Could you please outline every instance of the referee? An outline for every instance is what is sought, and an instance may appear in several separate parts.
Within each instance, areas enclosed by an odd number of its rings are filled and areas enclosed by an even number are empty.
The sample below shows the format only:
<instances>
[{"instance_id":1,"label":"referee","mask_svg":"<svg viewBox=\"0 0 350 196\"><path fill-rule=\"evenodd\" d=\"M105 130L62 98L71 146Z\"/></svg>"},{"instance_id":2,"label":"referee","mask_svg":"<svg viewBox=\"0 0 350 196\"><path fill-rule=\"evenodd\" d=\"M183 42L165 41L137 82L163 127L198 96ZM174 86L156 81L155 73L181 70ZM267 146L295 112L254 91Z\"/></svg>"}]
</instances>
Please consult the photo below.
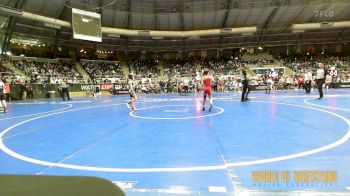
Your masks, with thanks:
<instances>
[{"instance_id":1,"label":"referee","mask_svg":"<svg viewBox=\"0 0 350 196\"><path fill-rule=\"evenodd\" d=\"M323 85L325 82L325 74L326 72L324 68L324 64L320 63L318 63L319 68L316 73L316 83L318 87L319 94L319 98L317 99L323 99L323 92L322 87L323 89Z\"/></svg>"},{"instance_id":2,"label":"referee","mask_svg":"<svg viewBox=\"0 0 350 196\"><path fill-rule=\"evenodd\" d=\"M250 91L249 78L248 80L247 72L245 68L242 68L241 77L241 82L243 86L242 94L241 98L241 102L244 102L249 100L248 97L248 95Z\"/></svg>"},{"instance_id":3,"label":"referee","mask_svg":"<svg viewBox=\"0 0 350 196\"><path fill-rule=\"evenodd\" d=\"M306 70L305 69L304 76L304 86L306 93L310 93L311 89L312 81L312 73L310 71Z\"/></svg>"},{"instance_id":4,"label":"referee","mask_svg":"<svg viewBox=\"0 0 350 196\"><path fill-rule=\"evenodd\" d=\"M60 87L58 87L61 92L61 93L63 100L64 102L65 100L65 95L67 95L68 100L72 100L70 99L69 90L69 86L66 82L65 80L62 80L61 84L58 86Z\"/></svg>"},{"instance_id":5,"label":"referee","mask_svg":"<svg viewBox=\"0 0 350 196\"><path fill-rule=\"evenodd\" d=\"M184 87L185 97L189 92L189 81L187 77L183 80Z\"/></svg>"}]
</instances>

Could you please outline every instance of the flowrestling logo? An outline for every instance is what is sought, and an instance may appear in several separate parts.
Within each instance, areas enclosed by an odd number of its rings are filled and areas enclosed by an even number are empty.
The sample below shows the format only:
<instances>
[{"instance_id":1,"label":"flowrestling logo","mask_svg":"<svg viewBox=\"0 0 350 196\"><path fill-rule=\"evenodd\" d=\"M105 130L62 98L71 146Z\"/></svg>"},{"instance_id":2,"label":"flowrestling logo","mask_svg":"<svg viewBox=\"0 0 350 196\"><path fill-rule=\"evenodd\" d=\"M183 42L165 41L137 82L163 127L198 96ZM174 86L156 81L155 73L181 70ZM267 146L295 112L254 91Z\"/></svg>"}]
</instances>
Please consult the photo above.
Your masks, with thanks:
<instances>
[{"instance_id":1,"label":"flowrestling logo","mask_svg":"<svg viewBox=\"0 0 350 196\"><path fill-rule=\"evenodd\" d=\"M333 11L325 10L314 10L315 15L314 16L314 17L318 17L323 18L321 17L330 18L334 16L334 12Z\"/></svg>"}]
</instances>

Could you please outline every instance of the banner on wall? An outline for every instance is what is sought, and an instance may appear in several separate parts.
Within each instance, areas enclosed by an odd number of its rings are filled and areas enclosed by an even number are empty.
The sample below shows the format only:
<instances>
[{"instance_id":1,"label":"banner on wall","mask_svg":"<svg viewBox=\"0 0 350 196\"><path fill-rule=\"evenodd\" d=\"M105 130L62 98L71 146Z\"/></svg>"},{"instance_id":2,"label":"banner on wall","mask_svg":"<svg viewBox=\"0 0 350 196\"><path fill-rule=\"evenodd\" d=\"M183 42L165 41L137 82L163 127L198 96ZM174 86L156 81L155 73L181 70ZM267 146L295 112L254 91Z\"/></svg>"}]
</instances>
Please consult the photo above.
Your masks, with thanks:
<instances>
[{"instance_id":1,"label":"banner on wall","mask_svg":"<svg viewBox=\"0 0 350 196\"><path fill-rule=\"evenodd\" d=\"M266 90L266 85L252 85L250 86L252 91L265 90Z\"/></svg>"},{"instance_id":2,"label":"banner on wall","mask_svg":"<svg viewBox=\"0 0 350 196\"><path fill-rule=\"evenodd\" d=\"M101 84L95 85L85 84L81 84L80 86L80 90L83 91L94 90L98 87L101 91L107 91L114 88L114 85L112 84Z\"/></svg>"},{"instance_id":3,"label":"banner on wall","mask_svg":"<svg viewBox=\"0 0 350 196\"><path fill-rule=\"evenodd\" d=\"M343 82L345 83L340 83L339 86L339 88L350 88L350 82Z\"/></svg>"},{"instance_id":4,"label":"banner on wall","mask_svg":"<svg viewBox=\"0 0 350 196\"><path fill-rule=\"evenodd\" d=\"M91 84L82 84L78 85L70 85L73 91L92 91L96 89L97 87L101 90L99 91L111 91L115 93L116 94L124 94L128 93L127 85L123 84L95 84L97 85Z\"/></svg>"}]
</instances>

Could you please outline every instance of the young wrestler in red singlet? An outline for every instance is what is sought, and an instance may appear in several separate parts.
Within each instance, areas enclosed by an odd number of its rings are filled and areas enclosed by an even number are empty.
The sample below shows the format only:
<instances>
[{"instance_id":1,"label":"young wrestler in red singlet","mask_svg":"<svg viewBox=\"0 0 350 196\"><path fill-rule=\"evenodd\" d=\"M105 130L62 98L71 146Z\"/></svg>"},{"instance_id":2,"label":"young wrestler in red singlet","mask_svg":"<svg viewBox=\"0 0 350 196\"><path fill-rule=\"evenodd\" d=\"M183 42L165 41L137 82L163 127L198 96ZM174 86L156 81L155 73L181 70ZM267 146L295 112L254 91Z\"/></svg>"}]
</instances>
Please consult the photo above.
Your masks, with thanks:
<instances>
[{"instance_id":1,"label":"young wrestler in red singlet","mask_svg":"<svg viewBox=\"0 0 350 196\"><path fill-rule=\"evenodd\" d=\"M209 97L210 105L209 112L213 111L212 110L212 93L211 84L213 80L212 75L211 77L208 73L210 72L207 70L205 70L204 73L204 77L202 78L203 82L203 89L204 93L203 100L203 105L202 103L203 107L202 110L205 111L206 96L208 95Z\"/></svg>"}]
</instances>

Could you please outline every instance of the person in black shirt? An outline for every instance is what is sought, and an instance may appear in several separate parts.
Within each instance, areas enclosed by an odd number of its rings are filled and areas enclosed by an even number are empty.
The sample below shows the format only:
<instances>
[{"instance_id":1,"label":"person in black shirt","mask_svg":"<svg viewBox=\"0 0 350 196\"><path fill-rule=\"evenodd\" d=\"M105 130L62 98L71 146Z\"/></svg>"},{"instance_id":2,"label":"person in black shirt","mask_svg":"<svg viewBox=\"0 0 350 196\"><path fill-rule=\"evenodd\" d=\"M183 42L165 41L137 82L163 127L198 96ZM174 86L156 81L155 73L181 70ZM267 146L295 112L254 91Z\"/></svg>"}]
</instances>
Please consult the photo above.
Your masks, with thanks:
<instances>
[{"instance_id":1,"label":"person in black shirt","mask_svg":"<svg viewBox=\"0 0 350 196\"><path fill-rule=\"evenodd\" d=\"M250 89L249 80L247 74L247 72L245 68L243 68L241 74L241 82L243 86L242 94L241 98L241 102L244 102L249 100L248 97L249 92L250 94Z\"/></svg>"}]
</instances>

